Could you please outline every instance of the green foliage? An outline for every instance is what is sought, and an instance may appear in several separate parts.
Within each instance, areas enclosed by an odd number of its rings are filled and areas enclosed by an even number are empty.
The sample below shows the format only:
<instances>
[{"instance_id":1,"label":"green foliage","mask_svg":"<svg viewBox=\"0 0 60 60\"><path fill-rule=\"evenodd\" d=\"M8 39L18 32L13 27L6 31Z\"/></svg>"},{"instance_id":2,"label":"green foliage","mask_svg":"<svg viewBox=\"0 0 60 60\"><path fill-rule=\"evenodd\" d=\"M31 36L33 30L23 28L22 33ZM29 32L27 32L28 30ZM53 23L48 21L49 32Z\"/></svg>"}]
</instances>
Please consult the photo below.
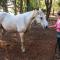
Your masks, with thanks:
<instances>
[{"instance_id":1,"label":"green foliage","mask_svg":"<svg viewBox=\"0 0 60 60\"><path fill-rule=\"evenodd\" d=\"M58 5L60 8L60 0L58 0Z\"/></svg>"},{"instance_id":2,"label":"green foliage","mask_svg":"<svg viewBox=\"0 0 60 60\"><path fill-rule=\"evenodd\" d=\"M29 10L31 10L35 8L40 7L42 9L46 9L45 0L28 0L30 1L29 5L28 9L29 7ZM53 1L52 4L52 11L54 8L54 11L57 11L59 8L60 4L60 0L51 0ZM27 0L22 0L23 2L23 7L22 5L23 12L25 12L27 8ZM20 5L20 1L19 3L20 0L16 0L16 5L19 6ZM2 0L0 0L0 1L1 1ZM58 5L59 5L59 6L58 7Z\"/></svg>"},{"instance_id":3,"label":"green foliage","mask_svg":"<svg viewBox=\"0 0 60 60\"><path fill-rule=\"evenodd\" d=\"M30 0L31 2L31 7L35 8L38 7L42 8L42 9L46 8L44 1L45 0Z\"/></svg>"},{"instance_id":4,"label":"green foliage","mask_svg":"<svg viewBox=\"0 0 60 60\"><path fill-rule=\"evenodd\" d=\"M52 11L54 8L55 11L59 10L58 1L59 0L53 0L52 7Z\"/></svg>"},{"instance_id":5,"label":"green foliage","mask_svg":"<svg viewBox=\"0 0 60 60\"><path fill-rule=\"evenodd\" d=\"M45 0L29 0L30 2L30 4L28 8L31 10L35 8L40 7L42 9L46 9ZM53 1L52 6L52 11L54 8L55 11L59 10L60 6L60 0L51 0ZM25 12L27 8L27 0L23 0L22 1L23 1L23 7L22 5L23 12ZM2 6L3 8L3 6L6 2L8 0L0 0L0 6ZM18 0L16 0L16 5L16 6L20 8L20 2L21 0ZM15 0L14 0L14 1L15 1Z\"/></svg>"}]
</instances>

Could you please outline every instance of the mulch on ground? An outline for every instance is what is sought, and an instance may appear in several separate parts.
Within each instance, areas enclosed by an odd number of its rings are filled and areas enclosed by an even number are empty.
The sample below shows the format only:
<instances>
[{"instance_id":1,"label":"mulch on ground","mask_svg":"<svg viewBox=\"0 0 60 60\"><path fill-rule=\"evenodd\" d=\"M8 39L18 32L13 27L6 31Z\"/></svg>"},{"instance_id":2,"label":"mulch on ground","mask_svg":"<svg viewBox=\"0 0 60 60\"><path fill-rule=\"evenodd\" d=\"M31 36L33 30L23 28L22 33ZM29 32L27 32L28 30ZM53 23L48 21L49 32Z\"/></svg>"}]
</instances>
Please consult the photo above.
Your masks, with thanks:
<instances>
[{"instance_id":1,"label":"mulch on ground","mask_svg":"<svg viewBox=\"0 0 60 60\"><path fill-rule=\"evenodd\" d=\"M21 48L20 44L18 40L20 40L18 38L18 34L16 33L17 34L13 33L9 33L6 35L1 36L1 33L0 36L0 42L1 40L0 46L1 46L1 43L2 43L2 47L1 47L0 48L0 60L53 60L55 54L56 40L56 33L54 29L46 29L46 30L41 27L37 25L33 24L30 30L26 32L28 33L25 34L24 40L25 38L24 43L24 45L26 49L26 52L24 53L22 53L21 49L19 48Z\"/></svg>"}]
</instances>

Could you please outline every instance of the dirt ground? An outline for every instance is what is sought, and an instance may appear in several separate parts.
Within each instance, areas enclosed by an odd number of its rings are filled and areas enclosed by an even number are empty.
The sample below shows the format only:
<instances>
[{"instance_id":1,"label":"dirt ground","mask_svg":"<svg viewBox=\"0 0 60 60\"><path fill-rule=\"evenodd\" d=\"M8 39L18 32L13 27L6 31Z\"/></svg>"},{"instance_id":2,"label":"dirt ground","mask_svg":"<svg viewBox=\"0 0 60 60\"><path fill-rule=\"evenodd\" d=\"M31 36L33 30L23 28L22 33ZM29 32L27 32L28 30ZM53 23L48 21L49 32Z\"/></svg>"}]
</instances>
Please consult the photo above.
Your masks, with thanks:
<instances>
[{"instance_id":1,"label":"dirt ground","mask_svg":"<svg viewBox=\"0 0 60 60\"><path fill-rule=\"evenodd\" d=\"M18 37L18 34L16 33L9 33L5 35L1 35L1 31L0 34L0 60L54 60L55 54L56 40L56 34L55 36L56 33L54 29L46 29L46 30L41 27L37 25L33 24L30 30L26 32L28 33L25 34L24 40L25 38L24 43L24 45L26 49L26 52L24 53L22 53L21 48Z\"/></svg>"}]
</instances>

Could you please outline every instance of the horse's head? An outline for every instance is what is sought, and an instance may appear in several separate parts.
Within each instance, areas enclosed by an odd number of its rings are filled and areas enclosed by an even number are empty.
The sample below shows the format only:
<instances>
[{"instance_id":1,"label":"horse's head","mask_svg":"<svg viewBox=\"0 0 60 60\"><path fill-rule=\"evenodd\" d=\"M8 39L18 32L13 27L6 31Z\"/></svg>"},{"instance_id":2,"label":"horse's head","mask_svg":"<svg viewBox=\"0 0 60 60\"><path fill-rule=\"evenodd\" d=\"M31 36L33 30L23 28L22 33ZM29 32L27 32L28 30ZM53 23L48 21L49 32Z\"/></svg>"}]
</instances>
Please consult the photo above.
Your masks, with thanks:
<instances>
[{"instance_id":1,"label":"horse's head","mask_svg":"<svg viewBox=\"0 0 60 60\"><path fill-rule=\"evenodd\" d=\"M44 28L47 28L48 27L48 23L46 19L46 17L42 10L40 8L39 10L35 10L34 17L35 15L35 19L38 24L42 24L40 25Z\"/></svg>"}]
</instances>

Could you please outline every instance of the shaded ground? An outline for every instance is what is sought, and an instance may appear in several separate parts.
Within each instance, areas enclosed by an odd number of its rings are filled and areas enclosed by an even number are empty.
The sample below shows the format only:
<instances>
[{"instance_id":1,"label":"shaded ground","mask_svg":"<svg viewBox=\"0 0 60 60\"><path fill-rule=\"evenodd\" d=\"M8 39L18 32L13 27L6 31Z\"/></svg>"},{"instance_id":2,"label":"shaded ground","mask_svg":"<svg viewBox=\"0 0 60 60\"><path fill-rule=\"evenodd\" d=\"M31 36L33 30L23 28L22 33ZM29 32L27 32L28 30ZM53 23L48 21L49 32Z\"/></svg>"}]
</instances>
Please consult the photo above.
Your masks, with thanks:
<instances>
[{"instance_id":1,"label":"shaded ground","mask_svg":"<svg viewBox=\"0 0 60 60\"><path fill-rule=\"evenodd\" d=\"M7 35L1 36L1 35L0 33L0 38L1 40L0 41L2 41L2 43L0 43L0 60L54 60L55 54L56 40L55 31L56 30L52 29L43 30L42 27L37 26L39 25L34 25L33 23L31 30L30 28L30 32L29 30L25 35L25 40L24 44L26 49L26 52L24 53L22 53L20 47L20 42L19 44L17 38L18 40L18 34L17 37L15 33L8 33Z\"/></svg>"}]
</instances>

